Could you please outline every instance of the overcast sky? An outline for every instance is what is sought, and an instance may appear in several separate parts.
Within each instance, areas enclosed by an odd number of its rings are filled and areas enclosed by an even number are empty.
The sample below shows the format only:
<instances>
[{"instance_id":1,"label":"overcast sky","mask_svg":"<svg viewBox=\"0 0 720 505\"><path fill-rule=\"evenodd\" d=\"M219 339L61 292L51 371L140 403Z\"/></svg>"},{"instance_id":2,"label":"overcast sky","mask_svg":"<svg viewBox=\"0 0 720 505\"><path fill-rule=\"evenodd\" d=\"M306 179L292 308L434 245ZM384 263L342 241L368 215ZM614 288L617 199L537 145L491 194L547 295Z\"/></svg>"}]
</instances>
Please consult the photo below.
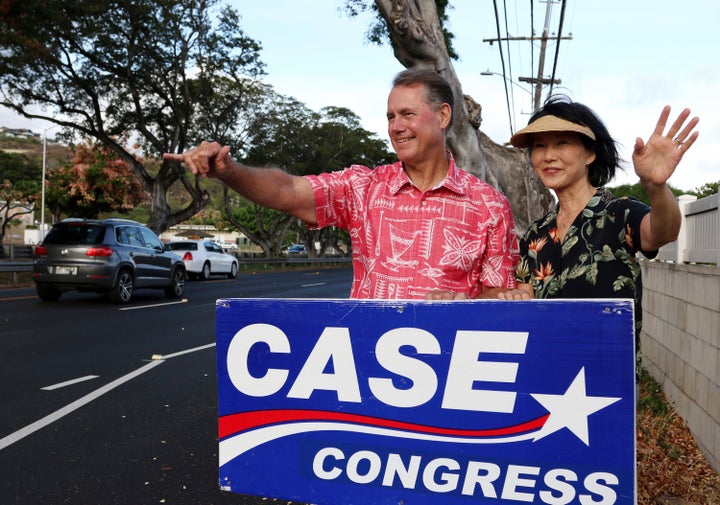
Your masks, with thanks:
<instances>
[{"instance_id":1,"label":"overcast sky","mask_svg":"<svg viewBox=\"0 0 720 505\"><path fill-rule=\"evenodd\" d=\"M720 3L715 0L688 0L681 3L668 0L568 0L562 34L573 38L560 42L555 78L563 81L554 89L595 109L621 147L621 155L629 161L635 137L648 138L665 103L673 106L672 117L688 106L700 119L700 137L669 182L676 187L689 190L720 178L718 151L720 147L720 65L716 64L720 44L714 32L720 19ZM261 56L268 74L265 80L281 93L295 97L314 110L329 106L346 106L360 116L364 126L386 140L385 104L393 75L404 68L394 58L390 47L369 45L364 39L369 17L349 19L339 10L343 0L230 0L242 15L242 27L247 34L262 44ZM511 136L510 115L518 130L526 124L533 106L530 86L517 78L536 76L539 48L526 41L503 43L506 70L513 78L514 106L509 114L503 77L480 75L484 71L503 73L499 46L482 41L498 37L492 0L451 0L450 29L460 61L453 62L464 91L483 106L483 131L500 144ZM507 29L512 37L530 36L529 1L507 1ZM0 110L0 126L26 127L41 133L50 124L28 121ZM536 35L541 33L548 4L534 1ZM556 47L553 42L546 52L545 77L551 76ZM637 182L630 164L612 184ZM557 30L561 10L558 2L551 7L550 32ZM506 21L503 16L499 22L504 37Z\"/></svg>"}]
</instances>

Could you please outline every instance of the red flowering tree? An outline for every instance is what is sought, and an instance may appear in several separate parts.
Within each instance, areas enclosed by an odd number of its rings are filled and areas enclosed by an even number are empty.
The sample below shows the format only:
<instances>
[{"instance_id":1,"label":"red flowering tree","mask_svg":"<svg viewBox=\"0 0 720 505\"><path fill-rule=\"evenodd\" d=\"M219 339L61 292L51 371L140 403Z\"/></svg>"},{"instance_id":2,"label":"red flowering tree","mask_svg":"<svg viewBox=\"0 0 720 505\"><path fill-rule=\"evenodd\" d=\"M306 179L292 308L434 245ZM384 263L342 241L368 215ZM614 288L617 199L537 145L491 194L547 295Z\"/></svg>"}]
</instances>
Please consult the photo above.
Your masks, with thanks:
<instances>
[{"instance_id":1,"label":"red flowering tree","mask_svg":"<svg viewBox=\"0 0 720 505\"><path fill-rule=\"evenodd\" d=\"M46 186L46 202L55 220L65 217L96 218L101 214L115 213L125 214L139 204L147 201L148 195L134 174L132 168L108 147L97 144L80 144L72 148L73 158L63 166L52 170L48 175Z\"/></svg>"}]
</instances>

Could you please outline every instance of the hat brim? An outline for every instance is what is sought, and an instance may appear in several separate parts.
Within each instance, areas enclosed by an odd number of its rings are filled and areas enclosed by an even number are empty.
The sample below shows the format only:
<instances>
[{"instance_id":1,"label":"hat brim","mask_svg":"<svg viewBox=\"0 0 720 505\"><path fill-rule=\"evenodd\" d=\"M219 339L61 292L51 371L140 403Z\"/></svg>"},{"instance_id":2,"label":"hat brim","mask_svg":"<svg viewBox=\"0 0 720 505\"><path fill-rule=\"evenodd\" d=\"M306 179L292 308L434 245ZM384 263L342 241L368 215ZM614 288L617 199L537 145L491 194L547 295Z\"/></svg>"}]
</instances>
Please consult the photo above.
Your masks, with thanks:
<instances>
[{"instance_id":1,"label":"hat brim","mask_svg":"<svg viewBox=\"0 0 720 505\"><path fill-rule=\"evenodd\" d=\"M539 118L528 125L528 126L517 132L511 137L510 144L519 148L526 148L532 145L534 134L544 132L568 131L582 134L593 140L597 139L593 132L589 127L566 120L553 115L547 115Z\"/></svg>"}]
</instances>

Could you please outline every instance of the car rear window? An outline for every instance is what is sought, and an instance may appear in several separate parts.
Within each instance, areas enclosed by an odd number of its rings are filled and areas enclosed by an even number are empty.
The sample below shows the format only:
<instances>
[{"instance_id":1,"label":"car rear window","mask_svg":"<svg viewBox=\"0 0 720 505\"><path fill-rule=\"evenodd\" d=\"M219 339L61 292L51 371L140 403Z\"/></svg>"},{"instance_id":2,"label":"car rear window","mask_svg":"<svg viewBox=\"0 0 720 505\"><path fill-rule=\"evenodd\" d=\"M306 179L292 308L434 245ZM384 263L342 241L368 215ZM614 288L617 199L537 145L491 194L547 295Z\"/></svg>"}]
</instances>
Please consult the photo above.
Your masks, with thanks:
<instances>
[{"instance_id":1,"label":"car rear window","mask_svg":"<svg viewBox=\"0 0 720 505\"><path fill-rule=\"evenodd\" d=\"M197 243L191 242L177 242L175 243L168 243L167 246L170 250L174 250L197 251L198 247Z\"/></svg>"},{"instance_id":2,"label":"car rear window","mask_svg":"<svg viewBox=\"0 0 720 505\"><path fill-rule=\"evenodd\" d=\"M105 227L101 225L87 224L73 224L69 225L55 225L48 234L44 241L45 244L72 245L95 245L103 243L105 232Z\"/></svg>"}]
</instances>

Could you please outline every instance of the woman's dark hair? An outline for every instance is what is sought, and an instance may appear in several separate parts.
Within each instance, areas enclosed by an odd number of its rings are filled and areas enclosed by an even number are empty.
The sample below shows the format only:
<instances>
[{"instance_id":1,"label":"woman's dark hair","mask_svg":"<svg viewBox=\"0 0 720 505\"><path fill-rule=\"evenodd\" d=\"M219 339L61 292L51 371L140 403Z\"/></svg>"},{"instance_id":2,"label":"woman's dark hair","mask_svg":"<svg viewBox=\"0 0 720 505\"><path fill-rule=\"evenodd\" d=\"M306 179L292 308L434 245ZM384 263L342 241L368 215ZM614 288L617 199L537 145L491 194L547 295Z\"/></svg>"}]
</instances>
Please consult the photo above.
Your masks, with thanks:
<instances>
[{"instance_id":1,"label":"woman's dark hair","mask_svg":"<svg viewBox=\"0 0 720 505\"><path fill-rule=\"evenodd\" d=\"M582 134L578 134L586 148L595 153L596 158L588 167L588 178L593 187L600 187L606 185L614 176L622 160L619 155L615 141L610 135L605 125L595 112L584 104L578 103L563 95L553 95L548 97L543 106L531 118L528 124L546 115L552 115L574 123L586 126L592 130L596 138L594 140Z\"/></svg>"},{"instance_id":2,"label":"woman's dark hair","mask_svg":"<svg viewBox=\"0 0 720 505\"><path fill-rule=\"evenodd\" d=\"M403 86L407 86L419 83L425 85L427 102L436 110L446 102L450 105L451 110L454 110L454 97L452 89L446 80L433 70L425 69L407 69L397 74L393 80L392 87ZM452 125L452 121L454 114L452 114L447 129L449 130Z\"/></svg>"}]
</instances>

